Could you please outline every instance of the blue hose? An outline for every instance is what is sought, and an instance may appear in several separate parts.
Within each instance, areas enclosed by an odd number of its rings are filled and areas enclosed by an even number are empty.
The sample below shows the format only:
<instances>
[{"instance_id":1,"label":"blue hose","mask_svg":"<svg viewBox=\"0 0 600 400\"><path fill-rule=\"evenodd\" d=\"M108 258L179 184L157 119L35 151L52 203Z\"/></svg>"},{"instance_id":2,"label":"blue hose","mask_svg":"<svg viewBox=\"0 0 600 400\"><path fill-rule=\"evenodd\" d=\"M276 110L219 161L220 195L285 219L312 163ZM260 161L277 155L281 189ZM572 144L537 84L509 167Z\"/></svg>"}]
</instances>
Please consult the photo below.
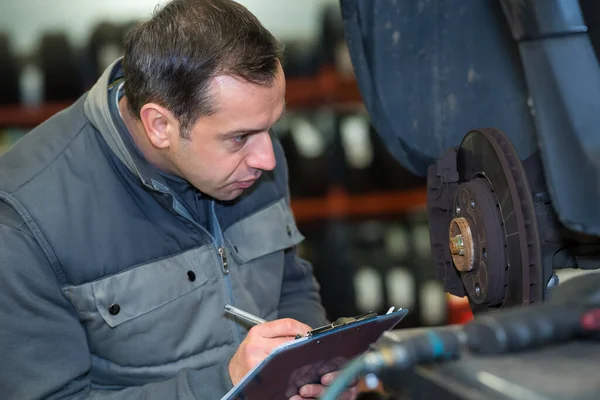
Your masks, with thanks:
<instances>
[{"instance_id":1,"label":"blue hose","mask_svg":"<svg viewBox=\"0 0 600 400\"><path fill-rule=\"evenodd\" d=\"M336 400L348 387L355 379L369 372L374 372L386 368L394 367L404 369L409 368L413 365L423 362L431 362L443 359L451 359L459 354L461 341L454 332L438 332L431 329L424 334L413 337L398 345L389 347L365 354L351 362L344 368L325 393L321 400Z\"/></svg>"},{"instance_id":2,"label":"blue hose","mask_svg":"<svg viewBox=\"0 0 600 400\"><path fill-rule=\"evenodd\" d=\"M361 356L352 361L345 367L320 399L323 400L337 400L348 388L351 383L357 378L366 372L366 366L364 356Z\"/></svg>"}]
</instances>

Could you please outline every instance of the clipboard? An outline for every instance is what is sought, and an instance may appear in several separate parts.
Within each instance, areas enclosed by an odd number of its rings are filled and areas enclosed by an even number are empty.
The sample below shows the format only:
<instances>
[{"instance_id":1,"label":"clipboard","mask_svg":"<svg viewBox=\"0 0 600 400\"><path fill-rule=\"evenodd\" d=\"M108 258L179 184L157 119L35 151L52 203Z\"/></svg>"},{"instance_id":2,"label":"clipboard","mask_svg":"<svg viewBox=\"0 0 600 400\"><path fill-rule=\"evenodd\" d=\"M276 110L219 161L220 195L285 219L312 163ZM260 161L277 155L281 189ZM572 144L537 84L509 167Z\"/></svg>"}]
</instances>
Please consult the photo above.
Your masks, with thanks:
<instances>
[{"instance_id":1,"label":"clipboard","mask_svg":"<svg viewBox=\"0 0 600 400\"><path fill-rule=\"evenodd\" d=\"M245 375L221 400L286 400L298 393L300 387L306 384L320 382L320 377L329 372L342 369L347 362L368 350L371 344L375 343L385 331L390 330L400 322L409 311L404 308L379 316L375 312L349 318L341 318L328 325L314 329L305 335L277 347L259 364Z\"/></svg>"}]
</instances>

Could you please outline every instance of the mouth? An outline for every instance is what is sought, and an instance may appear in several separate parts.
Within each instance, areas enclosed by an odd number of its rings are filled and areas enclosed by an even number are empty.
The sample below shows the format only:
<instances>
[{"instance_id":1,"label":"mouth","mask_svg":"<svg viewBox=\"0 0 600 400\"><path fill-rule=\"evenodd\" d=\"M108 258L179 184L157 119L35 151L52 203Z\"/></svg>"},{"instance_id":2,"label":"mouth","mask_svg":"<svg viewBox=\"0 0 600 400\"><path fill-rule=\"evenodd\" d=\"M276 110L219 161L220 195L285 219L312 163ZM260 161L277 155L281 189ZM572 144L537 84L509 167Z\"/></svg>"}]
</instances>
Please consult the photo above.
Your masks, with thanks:
<instances>
[{"instance_id":1,"label":"mouth","mask_svg":"<svg viewBox=\"0 0 600 400\"><path fill-rule=\"evenodd\" d=\"M255 178L236 182L235 184L238 188L242 189L246 189L252 186L260 177L262 173L262 171L259 171Z\"/></svg>"},{"instance_id":2,"label":"mouth","mask_svg":"<svg viewBox=\"0 0 600 400\"><path fill-rule=\"evenodd\" d=\"M246 189L252 186L256 180L257 179L251 179L253 180L242 181L236 182L236 186L238 186L238 188Z\"/></svg>"}]
</instances>

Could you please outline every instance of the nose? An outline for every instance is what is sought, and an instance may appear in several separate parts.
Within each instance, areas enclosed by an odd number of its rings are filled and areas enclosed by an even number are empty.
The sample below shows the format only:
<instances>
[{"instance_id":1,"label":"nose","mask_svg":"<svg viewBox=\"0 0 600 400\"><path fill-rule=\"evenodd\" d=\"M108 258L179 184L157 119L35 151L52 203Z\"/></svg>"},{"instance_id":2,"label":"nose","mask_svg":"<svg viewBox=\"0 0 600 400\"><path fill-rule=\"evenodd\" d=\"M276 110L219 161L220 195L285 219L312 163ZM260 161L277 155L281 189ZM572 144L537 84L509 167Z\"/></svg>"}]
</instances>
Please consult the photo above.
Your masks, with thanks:
<instances>
[{"instance_id":1,"label":"nose","mask_svg":"<svg viewBox=\"0 0 600 400\"><path fill-rule=\"evenodd\" d=\"M267 171L273 170L276 165L276 161L271 136L267 131L256 135L255 140L247 156L246 161L248 167L260 170Z\"/></svg>"}]
</instances>

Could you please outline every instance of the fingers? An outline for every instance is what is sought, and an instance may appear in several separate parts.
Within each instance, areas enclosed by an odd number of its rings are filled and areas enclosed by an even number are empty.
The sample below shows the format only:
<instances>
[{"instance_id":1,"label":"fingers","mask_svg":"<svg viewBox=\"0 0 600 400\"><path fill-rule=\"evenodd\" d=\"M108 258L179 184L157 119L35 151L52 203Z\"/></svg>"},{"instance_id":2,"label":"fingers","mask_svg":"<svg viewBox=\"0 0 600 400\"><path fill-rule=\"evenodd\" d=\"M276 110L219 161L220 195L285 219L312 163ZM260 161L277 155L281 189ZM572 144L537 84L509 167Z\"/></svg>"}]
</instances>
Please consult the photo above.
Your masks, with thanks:
<instances>
[{"instance_id":1,"label":"fingers","mask_svg":"<svg viewBox=\"0 0 600 400\"><path fill-rule=\"evenodd\" d=\"M312 329L309 326L294 319L286 318L268 322L254 326L250 331L249 334L253 332L265 338L286 337L294 337L299 334L303 335Z\"/></svg>"},{"instance_id":2,"label":"fingers","mask_svg":"<svg viewBox=\"0 0 600 400\"><path fill-rule=\"evenodd\" d=\"M354 387L350 388L343 393L340 397L339 400L355 400L358 396L358 389L355 385Z\"/></svg>"},{"instance_id":3,"label":"fingers","mask_svg":"<svg viewBox=\"0 0 600 400\"><path fill-rule=\"evenodd\" d=\"M339 398L341 400L355 400L358 395L358 389L356 385L356 381L353 381L350 386ZM334 371L321 376L321 382L323 386L330 386L340 373L340 371Z\"/></svg>"},{"instance_id":4,"label":"fingers","mask_svg":"<svg viewBox=\"0 0 600 400\"><path fill-rule=\"evenodd\" d=\"M337 370L326 374L321 377L321 382L322 384L327 386L331 385L334 380L339 376L340 372L341 371ZM353 380L347 385L350 387L354 386L357 384L357 380Z\"/></svg>"},{"instance_id":5,"label":"fingers","mask_svg":"<svg viewBox=\"0 0 600 400\"><path fill-rule=\"evenodd\" d=\"M309 384L302 386L299 391L299 395L303 398L315 398L319 397L323 394L324 394L326 388L322 385L318 384Z\"/></svg>"},{"instance_id":6,"label":"fingers","mask_svg":"<svg viewBox=\"0 0 600 400\"><path fill-rule=\"evenodd\" d=\"M308 384L301 387L298 394L290 398L290 400L297 400L318 398L324 394L327 388L325 386L318 384ZM338 399L341 400L355 400L358 395L358 389L355 385L344 392Z\"/></svg>"},{"instance_id":7,"label":"fingers","mask_svg":"<svg viewBox=\"0 0 600 400\"><path fill-rule=\"evenodd\" d=\"M337 370L337 371L330 372L326 374L321 377L321 384L327 386L331 385L334 380L338 377L341 371ZM356 379L352 381L347 385L350 387L356 386L358 381Z\"/></svg>"},{"instance_id":8,"label":"fingers","mask_svg":"<svg viewBox=\"0 0 600 400\"><path fill-rule=\"evenodd\" d=\"M292 337L287 337L265 338L259 335L251 336L249 335L242 348L242 346L237 350L246 361L248 367L251 368L262 361L274 348L292 340Z\"/></svg>"},{"instance_id":9,"label":"fingers","mask_svg":"<svg viewBox=\"0 0 600 400\"><path fill-rule=\"evenodd\" d=\"M299 333L303 333L311 329L307 325L291 319L282 319L257 325L251 329L236 351L229 364L229 374L234 384L251 369L263 360L274 348L292 340Z\"/></svg>"},{"instance_id":10,"label":"fingers","mask_svg":"<svg viewBox=\"0 0 600 400\"><path fill-rule=\"evenodd\" d=\"M268 341L266 345L267 353L267 354L271 352L274 348L279 346L290 341L294 340L294 337L289 336L287 337L278 337L266 339L264 340Z\"/></svg>"},{"instance_id":11,"label":"fingers","mask_svg":"<svg viewBox=\"0 0 600 400\"><path fill-rule=\"evenodd\" d=\"M299 395L295 395L293 396L288 400L313 400L313 398L305 398Z\"/></svg>"},{"instance_id":12,"label":"fingers","mask_svg":"<svg viewBox=\"0 0 600 400\"><path fill-rule=\"evenodd\" d=\"M326 374L321 377L321 383L326 386L328 386L332 384L332 383L339 374L339 371L334 371Z\"/></svg>"}]
</instances>

